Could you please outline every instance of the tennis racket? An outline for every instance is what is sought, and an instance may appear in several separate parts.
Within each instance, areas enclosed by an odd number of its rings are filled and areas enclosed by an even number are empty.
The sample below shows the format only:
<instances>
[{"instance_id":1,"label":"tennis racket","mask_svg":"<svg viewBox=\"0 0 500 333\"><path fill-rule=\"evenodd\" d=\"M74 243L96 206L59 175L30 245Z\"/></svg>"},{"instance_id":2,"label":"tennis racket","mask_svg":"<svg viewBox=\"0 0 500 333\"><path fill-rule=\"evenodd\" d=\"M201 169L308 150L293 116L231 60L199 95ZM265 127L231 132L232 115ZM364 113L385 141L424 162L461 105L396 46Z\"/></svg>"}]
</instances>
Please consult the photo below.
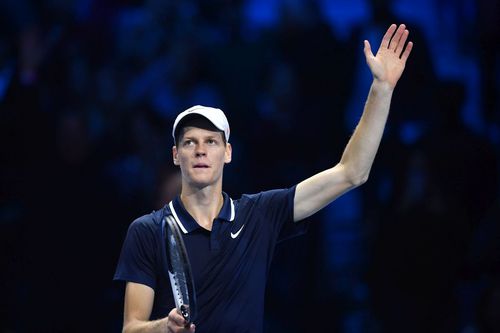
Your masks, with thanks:
<instances>
[{"instance_id":1,"label":"tennis racket","mask_svg":"<svg viewBox=\"0 0 500 333\"><path fill-rule=\"evenodd\" d=\"M167 267L176 307L187 322L187 326L194 321L197 313L196 304L196 297L194 283L188 256L183 240L181 232L177 224L172 215L168 215L164 219L163 223L164 227L165 247L167 262Z\"/></svg>"}]
</instances>

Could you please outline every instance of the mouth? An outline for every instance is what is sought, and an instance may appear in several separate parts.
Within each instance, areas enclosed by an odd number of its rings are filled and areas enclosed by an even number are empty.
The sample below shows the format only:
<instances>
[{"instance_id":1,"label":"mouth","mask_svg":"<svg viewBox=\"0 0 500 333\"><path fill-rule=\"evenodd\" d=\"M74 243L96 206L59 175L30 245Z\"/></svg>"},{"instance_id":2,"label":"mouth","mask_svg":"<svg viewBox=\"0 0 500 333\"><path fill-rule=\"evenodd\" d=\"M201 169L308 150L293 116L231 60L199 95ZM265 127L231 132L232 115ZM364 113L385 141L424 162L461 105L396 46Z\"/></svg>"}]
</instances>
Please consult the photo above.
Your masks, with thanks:
<instances>
[{"instance_id":1,"label":"mouth","mask_svg":"<svg viewBox=\"0 0 500 333\"><path fill-rule=\"evenodd\" d=\"M200 163L196 164L193 167L193 168L198 169L203 169L208 168L210 167L206 164Z\"/></svg>"}]
</instances>

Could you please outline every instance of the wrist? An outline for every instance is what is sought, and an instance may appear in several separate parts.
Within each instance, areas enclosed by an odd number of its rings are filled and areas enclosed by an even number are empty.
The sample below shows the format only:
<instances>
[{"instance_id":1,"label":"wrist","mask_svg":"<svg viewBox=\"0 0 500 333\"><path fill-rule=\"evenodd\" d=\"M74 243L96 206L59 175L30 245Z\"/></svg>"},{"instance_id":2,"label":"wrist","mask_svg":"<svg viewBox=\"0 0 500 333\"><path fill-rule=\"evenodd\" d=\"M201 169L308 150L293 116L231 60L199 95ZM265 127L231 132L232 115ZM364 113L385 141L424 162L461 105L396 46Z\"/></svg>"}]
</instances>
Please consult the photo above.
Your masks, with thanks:
<instances>
[{"instance_id":1,"label":"wrist","mask_svg":"<svg viewBox=\"0 0 500 333\"><path fill-rule=\"evenodd\" d=\"M394 90L394 86L390 84L386 81L381 81L377 79L374 79L372 83L372 87L371 88L374 93L379 94L386 94L391 95Z\"/></svg>"}]
</instances>

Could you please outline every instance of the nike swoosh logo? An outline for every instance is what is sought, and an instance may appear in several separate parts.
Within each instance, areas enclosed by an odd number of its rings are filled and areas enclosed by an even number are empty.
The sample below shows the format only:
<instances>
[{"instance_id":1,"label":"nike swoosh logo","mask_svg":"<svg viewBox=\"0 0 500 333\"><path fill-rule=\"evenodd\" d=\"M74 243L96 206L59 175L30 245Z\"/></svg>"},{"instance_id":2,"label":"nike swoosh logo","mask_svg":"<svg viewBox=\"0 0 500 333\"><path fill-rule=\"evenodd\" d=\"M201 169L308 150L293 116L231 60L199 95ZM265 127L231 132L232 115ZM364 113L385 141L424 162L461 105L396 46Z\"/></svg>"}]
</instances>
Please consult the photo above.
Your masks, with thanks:
<instances>
[{"instance_id":1,"label":"nike swoosh logo","mask_svg":"<svg viewBox=\"0 0 500 333\"><path fill-rule=\"evenodd\" d=\"M236 239L244 227L246 225L243 225L236 233L232 233L231 231L231 238L235 239L235 237Z\"/></svg>"}]
</instances>

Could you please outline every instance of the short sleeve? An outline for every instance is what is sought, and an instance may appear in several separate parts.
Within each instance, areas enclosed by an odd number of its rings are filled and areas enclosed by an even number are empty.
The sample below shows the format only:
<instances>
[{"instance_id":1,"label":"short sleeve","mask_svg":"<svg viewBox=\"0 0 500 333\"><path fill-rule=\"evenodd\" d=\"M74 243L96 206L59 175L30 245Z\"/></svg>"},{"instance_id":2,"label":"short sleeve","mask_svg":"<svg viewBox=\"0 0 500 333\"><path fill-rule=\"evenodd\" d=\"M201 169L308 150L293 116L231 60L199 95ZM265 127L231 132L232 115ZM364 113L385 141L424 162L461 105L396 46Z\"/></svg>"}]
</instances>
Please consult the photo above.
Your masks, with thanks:
<instances>
[{"instance_id":1,"label":"short sleeve","mask_svg":"<svg viewBox=\"0 0 500 333\"><path fill-rule=\"evenodd\" d=\"M157 277L156 274L156 258L158 242L156 236L154 225L150 216L143 216L132 223L129 228L122 248L116 271L114 276L114 280L119 280L143 284L155 289Z\"/></svg>"},{"instance_id":2,"label":"short sleeve","mask_svg":"<svg viewBox=\"0 0 500 333\"><path fill-rule=\"evenodd\" d=\"M278 235L277 240L278 242L286 239L304 234L307 230L308 223L304 222L294 222L293 212L294 210L294 199L296 186L286 189L281 189L266 191L260 193L258 203L260 212L266 219L272 223L273 233Z\"/></svg>"}]
</instances>

